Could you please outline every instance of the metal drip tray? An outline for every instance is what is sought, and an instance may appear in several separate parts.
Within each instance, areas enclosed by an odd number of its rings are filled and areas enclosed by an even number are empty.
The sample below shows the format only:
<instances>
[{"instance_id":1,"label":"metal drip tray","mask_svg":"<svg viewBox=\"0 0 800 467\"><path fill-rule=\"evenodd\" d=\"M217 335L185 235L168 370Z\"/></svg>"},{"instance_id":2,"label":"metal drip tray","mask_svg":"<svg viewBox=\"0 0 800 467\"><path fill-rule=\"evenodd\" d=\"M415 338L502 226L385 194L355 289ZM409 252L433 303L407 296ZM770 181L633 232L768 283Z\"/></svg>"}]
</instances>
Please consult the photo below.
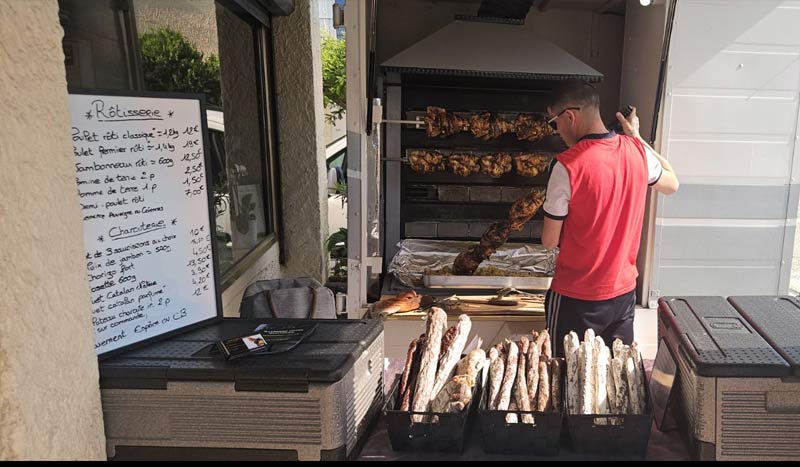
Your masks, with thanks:
<instances>
[{"instance_id":1,"label":"metal drip tray","mask_svg":"<svg viewBox=\"0 0 800 467\"><path fill-rule=\"evenodd\" d=\"M423 280L424 286L430 288L469 288L473 289L477 288L496 289L507 287L513 287L518 289L533 290L548 290L552 281L552 277L526 277L504 276L464 276L442 275L433 275L423 274Z\"/></svg>"}]
</instances>

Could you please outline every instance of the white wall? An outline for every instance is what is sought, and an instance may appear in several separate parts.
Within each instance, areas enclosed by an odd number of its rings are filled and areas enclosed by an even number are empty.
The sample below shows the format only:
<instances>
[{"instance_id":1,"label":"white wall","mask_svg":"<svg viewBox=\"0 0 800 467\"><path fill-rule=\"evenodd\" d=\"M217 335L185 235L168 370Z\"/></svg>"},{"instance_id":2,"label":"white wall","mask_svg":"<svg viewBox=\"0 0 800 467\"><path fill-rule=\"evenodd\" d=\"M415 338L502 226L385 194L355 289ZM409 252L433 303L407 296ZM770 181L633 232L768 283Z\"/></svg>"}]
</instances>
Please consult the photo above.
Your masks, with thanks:
<instances>
[{"instance_id":1,"label":"white wall","mask_svg":"<svg viewBox=\"0 0 800 467\"><path fill-rule=\"evenodd\" d=\"M0 346L0 460L105 460L105 452L97 359L95 351L81 216L75 181L75 161L72 149L62 39L63 31L59 23L57 2L53 0L20 1L0 0L0 102L4 103L5 117L0 127L0 237L4 240L0 246Z\"/></svg>"},{"instance_id":2,"label":"white wall","mask_svg":"<svg viewBox=\"0 0 800 467\"><path fill-rule=\"evenodd\" d=\"M798 123L800 80L800 2L774 0L723 2L707 0L681 0L678 5L671 44L664 106L663 151L681 179L681 191L669 197L659 197L653 287L663 295L690 294L724 295L787 294L798 200Z\"/></svg>"}]
</instances>

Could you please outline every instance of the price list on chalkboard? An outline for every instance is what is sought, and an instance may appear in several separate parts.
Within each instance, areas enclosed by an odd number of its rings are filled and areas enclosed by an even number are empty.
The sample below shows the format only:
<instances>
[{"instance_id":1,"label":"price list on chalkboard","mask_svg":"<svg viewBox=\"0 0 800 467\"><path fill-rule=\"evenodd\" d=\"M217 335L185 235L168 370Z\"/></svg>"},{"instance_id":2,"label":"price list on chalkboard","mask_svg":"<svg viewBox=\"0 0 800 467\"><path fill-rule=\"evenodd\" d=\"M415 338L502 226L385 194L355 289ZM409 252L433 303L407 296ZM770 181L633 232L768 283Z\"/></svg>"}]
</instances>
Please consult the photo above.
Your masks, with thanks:
<instances>
[{"instance_id":1,"label":"price list on chalkboard","mask_svg":"<svg viewBox=\"0 0 800 467\"><path fill-rule=\"evenodd\" d=\"M70 94L70 106L77 186L84 229L86 269L90 289L96 352L102 354L216 317L218 304L212 247L214 223L210 214L208 173L205 151L203 108L198 98Z\"/></svg>"}]
</instances>

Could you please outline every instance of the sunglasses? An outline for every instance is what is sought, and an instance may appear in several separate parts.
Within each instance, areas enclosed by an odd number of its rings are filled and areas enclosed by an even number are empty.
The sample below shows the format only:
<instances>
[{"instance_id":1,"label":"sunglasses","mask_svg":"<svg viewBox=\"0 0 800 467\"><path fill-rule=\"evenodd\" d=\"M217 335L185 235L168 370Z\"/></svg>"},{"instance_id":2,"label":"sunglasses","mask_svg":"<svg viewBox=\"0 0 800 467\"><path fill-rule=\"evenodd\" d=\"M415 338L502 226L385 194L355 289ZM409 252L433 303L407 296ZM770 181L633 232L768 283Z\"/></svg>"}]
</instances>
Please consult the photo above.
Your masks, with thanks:
<instances>
[{"instance_id":1,"label":"sunglasses","mask_svg":"<svg viewBox=\"0 0 800 467\"><path fill-rule=\"evenodd\" d=\"M563 114L568 110L573 110L577 111L581 110L581 107L567 107L554 116L547 120L547 124L551 125L550 126L555 128L555 121Z\"/></svg>"}]
</instances>

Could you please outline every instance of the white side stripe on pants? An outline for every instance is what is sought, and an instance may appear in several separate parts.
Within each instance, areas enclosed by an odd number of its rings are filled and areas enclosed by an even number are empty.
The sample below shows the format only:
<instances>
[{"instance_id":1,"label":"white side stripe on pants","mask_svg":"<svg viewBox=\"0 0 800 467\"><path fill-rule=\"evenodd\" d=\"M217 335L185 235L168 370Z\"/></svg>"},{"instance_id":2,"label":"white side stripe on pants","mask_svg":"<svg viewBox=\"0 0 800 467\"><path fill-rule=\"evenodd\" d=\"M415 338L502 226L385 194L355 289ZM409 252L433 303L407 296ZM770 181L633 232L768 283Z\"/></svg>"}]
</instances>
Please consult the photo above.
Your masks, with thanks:
<instances>
[{"instance_id":1,"label":"white side stripe on pants","mask_svg":"<svg viewBox=\"0 0 800 467\"><path fill-rule=\"evenodd\" d=\"M550 291L551 296L548 302L547 317L547 329L551 336L551 340L563 337L557 334L558 312L559 312L562 296L556 292Z\"/></svg>"}]
</instances>

